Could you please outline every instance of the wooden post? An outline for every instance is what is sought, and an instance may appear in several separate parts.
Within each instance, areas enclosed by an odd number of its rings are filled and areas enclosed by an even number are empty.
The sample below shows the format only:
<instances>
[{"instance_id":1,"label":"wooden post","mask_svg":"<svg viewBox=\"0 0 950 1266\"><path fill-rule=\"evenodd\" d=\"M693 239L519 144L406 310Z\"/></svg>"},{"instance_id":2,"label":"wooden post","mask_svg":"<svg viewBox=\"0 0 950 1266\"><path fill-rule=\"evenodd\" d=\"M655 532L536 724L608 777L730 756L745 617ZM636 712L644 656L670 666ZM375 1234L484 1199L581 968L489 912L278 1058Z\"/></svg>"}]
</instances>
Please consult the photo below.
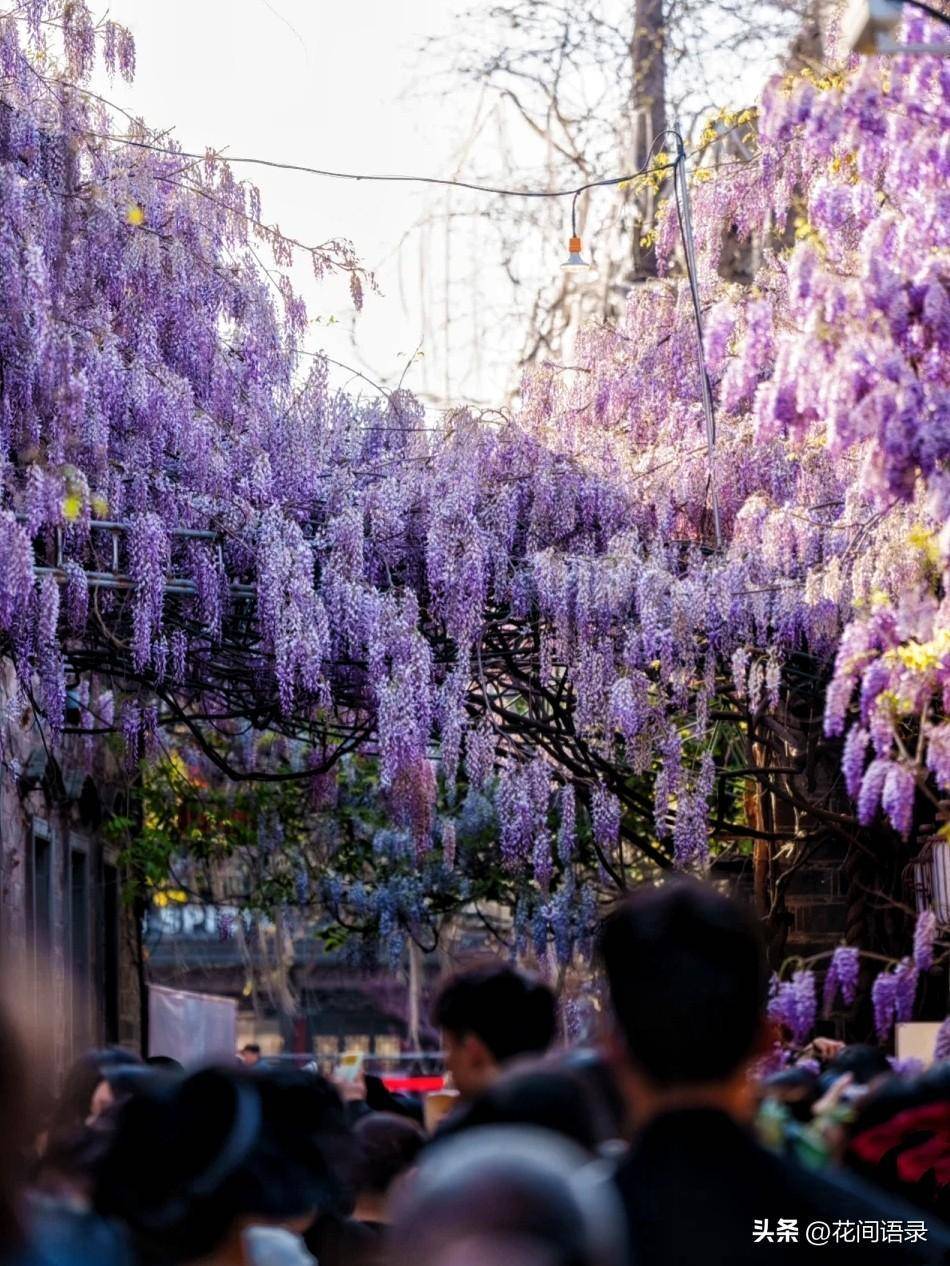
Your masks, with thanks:
<instances>
[{"instance_id":1,"label":"wooden post","mask_svg":"<svg viewBox=\"0 0 950 1266\"><path fill-rule=\"evenodd\" d=\"M408 996L407 1039L411 1050L416 1051L421 1050L420 1027L420 1017L422 982L422 955L420 947L410 937L408 952Z\"/></svg>"}]
</instances>

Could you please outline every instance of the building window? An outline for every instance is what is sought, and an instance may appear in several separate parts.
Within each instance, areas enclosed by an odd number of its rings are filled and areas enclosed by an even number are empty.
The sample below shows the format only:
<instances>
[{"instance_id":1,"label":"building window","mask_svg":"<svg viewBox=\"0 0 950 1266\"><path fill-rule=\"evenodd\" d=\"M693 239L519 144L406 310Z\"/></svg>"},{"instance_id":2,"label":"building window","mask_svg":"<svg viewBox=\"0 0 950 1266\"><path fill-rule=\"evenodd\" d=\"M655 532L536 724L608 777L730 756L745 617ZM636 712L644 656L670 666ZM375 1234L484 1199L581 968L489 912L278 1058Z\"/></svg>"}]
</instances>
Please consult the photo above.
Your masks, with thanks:
<instances>
[{"instance_id":1,"label":"building window","mask_svg":"<svg viewBox=\"0 0 950 1266\"><path fill-rule=\"evenodd\" d=\"M372 1039L370 1035L352 1034L347 1034L344 1039L344 1052L349 1054L352 1053L357 1053L370 1054L372 1045Z\"/></svg>"},{"instance_id":2,"label":"building window","mask_svg":"<svg viewBox=\"0 0 950 1266\"><path fill-rule=\"evenodd\" d=\"M26 939L27 966L32 976L35 997L38 1007L49 1003L49 958L51 934L52 870L51 842L46 824L34 819L32 827L27 864Z\"/></svg>"},{"instance_id":3,"label":"building window","mask_svg":"<svg viewBox=\"0 0 950 1266\"><path fill-rule=\"evenodd\" d=\"M119 1042L119 903L120 899L118 870L114 865L104 864L103 869L103 1016L106 1043L114 1044Z\"/></svg>"},{"instance_id":4,"label":"building window","mask_svg":"<svg viewBox=\"0 0 950 1266\"><path fill-rule=\"evenodd\" d=\"M377 1057L382 1058L391 1058L398 1057L401 1052L401 1043L398 1035L376 1035L374 1043L374 1052Z\"/></svg>"},{"instance_id":5,"label":"building window","mask_svg":"<svg viewBox=\"0 0 950 1266\"><path fill-rule=\"evenodd\" d=\"M90 1038L88 1021L90 972L89 917L89 891L88 858L84 850L72 846L69 857L69 961L71 1009L72 1047L75 1054L88 1045Z\"/></svg>"}]
</instances>

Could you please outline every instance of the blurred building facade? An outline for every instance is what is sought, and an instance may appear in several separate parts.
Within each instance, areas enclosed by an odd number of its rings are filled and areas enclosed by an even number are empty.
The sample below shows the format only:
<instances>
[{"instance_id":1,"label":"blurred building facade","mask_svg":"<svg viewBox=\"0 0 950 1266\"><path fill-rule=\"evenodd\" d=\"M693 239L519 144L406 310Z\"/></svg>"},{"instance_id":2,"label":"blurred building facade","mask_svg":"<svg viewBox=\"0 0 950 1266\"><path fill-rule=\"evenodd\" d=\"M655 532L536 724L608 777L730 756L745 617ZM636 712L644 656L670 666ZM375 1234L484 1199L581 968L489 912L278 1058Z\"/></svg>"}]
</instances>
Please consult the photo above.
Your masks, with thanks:
<instances>
[{"instance_id":1,"label":"blurred building facade","mask_svg":"<svg viewBox=\"0 0 950 1266\"><path fill-rule=\"evenodd\" d=\"M0 962L6 987L22 991L19 1009L47 1045L52 1075L57 1080L74 1056L91 1045L116 1044L138 1051L141 1037L141 964L135 914L123 900L121 873L116 851L103 833L103 823L110 813L122 810L126 793L118 767L107 745L67 736L53 755L29 708L16 710L12 666L0 660Z\"/></svg>"},{"instance_id":2,"label":"blurred building facade","mask_svg":"<svg viewBox=\"0 0 950 1266\"><path fill-rule=\"evenodd\" d=\"M408 960L394 965L361 964L343 950L328 948L315 921L302 919L287 927L257 914L252 920L238 910L194 903L170 904L149 909L144 928L149 983L238 999L238 1041L258 1041L265 1055L295 1052L333 1063L340 1053L359 1051L386 1061L410 1049L438 1047L438 1034L427 1022L428 1004L442 965L436 955L420 956L418 979L413 981Z\"/></svg>"}]
</instances>

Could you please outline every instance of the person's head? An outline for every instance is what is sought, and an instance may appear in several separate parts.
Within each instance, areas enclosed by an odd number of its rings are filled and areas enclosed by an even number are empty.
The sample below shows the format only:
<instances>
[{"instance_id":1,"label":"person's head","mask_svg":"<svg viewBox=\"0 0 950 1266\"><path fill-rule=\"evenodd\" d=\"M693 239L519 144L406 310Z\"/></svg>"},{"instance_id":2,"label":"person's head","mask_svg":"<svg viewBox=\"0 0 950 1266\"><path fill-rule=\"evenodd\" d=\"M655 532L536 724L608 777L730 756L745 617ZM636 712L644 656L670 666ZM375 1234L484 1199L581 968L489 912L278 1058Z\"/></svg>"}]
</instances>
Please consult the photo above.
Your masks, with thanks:
<instances>
[{"instance_id":1,"label":"person's head","mask_svg":"<svg viewBox=\"0 0 950 1266\"><path fill-rule=\"evenodd\" d=\"M120 1063L103 1069L101 1078L94 1089L90 1103L90 1110L85 1125L97 1128L112 1117L117 1110L131 1097L168 1075L162 1069L142 1063Z\"/></svg>"},{"instance_id":2,"label":"person's head","mask_svg":"<svg viewBox=\"0 0 950 1266\"><path fill-rule=\"evenodd\" d=\"M77 1058L67 1071L60 1096L53 1110L31 1173L31 1186L50 1196L89 1199L94 1181L94 1170L104 1151L104 1134L118 1105L130 1096L132 1089L123 1079L123 1073L133 1076L149 1072L136 1055L120 1048L89 1049Z\"/></svg>"},{"instance_id":3,"label":"person's head","mask_svg":"<svg viewBox=\"0 0 950 1266\"><path fill-rule=\"evenodd\" d=\"M529 1067L517 1067L505 1073L477 1099L468 1112L461 1115L455 1128L450 1124L446 1133L455 1133L490 1126L525 1126L550 1130L593 1154L610 1136L600 1105L577 1076L562 1068L539 1064Z\"/></svg>"},{"instance_id":4,"label":"person's head","mask_svg":"<svg viewBox=\"0 0 950 1266\"><path fill-rule=\"evenodd\" d=\"M852 1085L867 1086L881 1078L890 1076L891 1068L885 1052L877 1047L860 1044L853 1044L847 1046L836 1055L825 1070L824 1079L829 1085L845 1074L850 1074Z\"/></svg>"},{"instance_id":5,"label":"person's head","mask_svg":"<svg viewBox=\"0 0 950 1266\"><path fill-rule=\"evenodd\" d=\"M98 1115L104 1108L105 1089L101 1092L99 1103L93 1108L93 1097L108 1072L121 1067L141 1065L138 1056L120 1048L89 1049L77 1058L67 1072L59 1099L52 1115L49 1130L51 1136L61 1132L71 1135L86 1122L90 1115Z\"/></svg>"},{"instance_id":6,"label":"person's head","mask_svg":"<svg viewBox=\"0 0 950 1266\"><path fill-rule=\"evenodd\" d=\"M258 1043L246 1043L241 1049L238 1054L239 1061L248 1067L253 1067L260 1063L261 1059L261 1049Z\"/></svg>"},{"instance_id":7,"label":"person's head","mask_svg":"<svg viewBox=\"0 0 950 1266\"><path fill-rule=\"evenodd\" d=\"M170 1075L180 1075L184 1074L184 1067L178 1060L166 1055L156 1055L147 1057L146 1064L151 1067L159 1070Z\"/></svg>"},{"instance_id":8,"label":"person's head","mask_svg":"<svg viewBox=\"0 0 950 1266\"><path fill-rule=\"evenodd\" d=\"M556 1066L573 1075L582 1083L595 1108L592 1115L599 1124L599 1132L605 1141L623 1139L627 1124L627 1111L613 1067L602 1050L582 1046L573 1047L558 1053L556 1060Z\"/></svg>"},{"instance_id":9,"label":"person's head","mask_svg":"<svg viewBox=\"0 0 950 1266\"><path fill-rule=\"evenodd\" d=\"M211 1257L239 1240L245 1227L252 1224L278 1225L301 1231L317 1213L340 1204L340 1179L331 1161L346 1151L347 1133L340 1096L321 1078L302 1073L258 1074L211 1069L183 1078L160 1078L144 1093L135 1095L120 1109L111 1146L98 1173L95 1204L101 1214L119 1219L131 1228L142 1262L185 1263Z\"/></svg>"},{"instance_id":10,"label":"person's head","mask_svg":"<svg viewBox=\"0 0 950 1266\"><path fill-rule=\"evenodd\" d=\"M110 1134L104 1124L110 1112L99 1117L94 1126L83 1125L72 1130L61 1130L50 1137L45 1149L36 1161L31 1177L31 1186L34 1191L59 1200L88 1202L92 1198L97 1170L109 1148Z\"/></svg>"},{"instance_id":11,"label":"person's head","mask_svg":"<svg viewBox=\"0 0 950 1266\"><path fill-rule=\"evenodd\" d=\"M766 1035L765 1011L768 977L761 929L751 910L699 881L680 879L636 890L603 922L598 950L605 968L619 1036L618 1057L634 1112L634 1087L645 1102L648 1095L701 1095L701 1088L727 1088L743 1078L749 1064L762 1049Z\"/></svg>"},{"instance_id":12,"label":"person's head","mask_svg":"<svg viewBox=\"0 0 950 1266\"><path fill-rule=\"evenodd\" d=\"M442 988L435 1004L434 1019L442 1031L447 1069L461 1095L469 1098L478 1094L494 1081L504 1063L521 1055L540 1054L550 1046L556 1032L556 1009L553 993L545 984L511 968L493 963L464 971L449 979Z\"/></svg>"},{"instance_id":13,"label":"person's head","mask_svg":"<svg viewBox=\"0 0 950 1266\"><path fill-rule=\"evenodd\" d=\"M543 1130L511 1127L490 1127L450 1137L424 1156L419 1169L394 1202L388 1261L394 1266L479 1266L489 1261L495 1266L617 1266L626 1261L622 1214L612 1185L599 1164L591 1164L585 1153L560 1137Z\"/></svg>"},{"instance_id":14,"label":"person's head","mask_svg":"<svg viewBox=\"0 0 950 1266\"><path fill-rule=\"evenodd\" d=\"M806 1068L794 1067L789 1069L785 1069L766 1078L761 1087L762 1097L782 1104L795 1120L805 1123L811 1120L813 1107L820 1095L819 1080L815 1073Z\"/></svg>"},{"instance_id":15,"label":"person's head","mask_svg":"<svg viewBox=\"0 0 950 1266\"><path fill-rule=\"evenodd\" d=\"M395 1185L415 1164L426 1142L426 1135L419 1125L406 1117L386 1112L371 1112L360 1119L354 1127L355 1161L352 1181L357 1200L355 1216L364 1220L384 1220L385 1203Z\"/></svg>"}]
</instances>

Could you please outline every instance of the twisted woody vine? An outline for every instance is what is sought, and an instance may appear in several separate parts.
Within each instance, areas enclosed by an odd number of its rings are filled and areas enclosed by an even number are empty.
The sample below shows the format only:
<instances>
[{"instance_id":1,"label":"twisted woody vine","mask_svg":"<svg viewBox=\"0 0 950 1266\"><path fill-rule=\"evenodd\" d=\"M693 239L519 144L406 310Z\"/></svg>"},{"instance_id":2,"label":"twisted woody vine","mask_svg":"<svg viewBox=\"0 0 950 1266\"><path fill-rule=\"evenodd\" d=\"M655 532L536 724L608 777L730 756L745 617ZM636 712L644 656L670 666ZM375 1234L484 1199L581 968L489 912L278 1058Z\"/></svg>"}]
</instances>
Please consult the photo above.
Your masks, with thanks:
<instances>
[{"instance_id":1,"label":"twisted woody vine","mask_svg":"<svg viewBox=\"0 0 950 1266\"><path fill-rule=\"evenodd\" d=\"M146 786L172 750L195 784L245 798L247 847L276 864L265 901L318 905L372 937L429 940L445 912L485 900L509 908L511 945L563 966L585 951L599 910L615 891L667 868L704 872L740 857L753 866L776 971L771 1009L797 1044L806 1042L820 1010L871 1003L878 1037L917 1013L925 980L950 952L933 911L908 905L907 868L950 836L950 299L945 268L950 226L950 67L944 58L865 58L773 79L757 108L738 117L749 159L716 162L714 128L691 178L706 353L718 424L710 461L695 366L695 328L673 207L661 214L656 241L662 276L631 293L623 322L582 332L570 368L542 363L527 373L516 407L483 415L460 407L437 426L406 389L356 398L332 386L327 361L305 347L308 313L286 277L293 262L308 257L318 277L343 276L358 307L372 282L345 239L307 245L267 226L257 191L213 152L198 161L108 106L87 86L98 58L117 77L135 73L132 37L110 20L95 24L84 1L27 0L0 17L0 645L17 673L8 715L33 708L53 748L71 735L117 736ZM829 842L840 849L851 902L842 945L811 963L787 958L785 892L794 869ZM752 282L724 281L718 267L727 238L750 252ZM314 832L313 820L356 797L362 807L347 830ZM926 42L928 20L906 19L907 42ZM717 546L710 512L714 492L722 525ZM274 839L281 812L299 825Z\"/></svg>"}]
</instances>

